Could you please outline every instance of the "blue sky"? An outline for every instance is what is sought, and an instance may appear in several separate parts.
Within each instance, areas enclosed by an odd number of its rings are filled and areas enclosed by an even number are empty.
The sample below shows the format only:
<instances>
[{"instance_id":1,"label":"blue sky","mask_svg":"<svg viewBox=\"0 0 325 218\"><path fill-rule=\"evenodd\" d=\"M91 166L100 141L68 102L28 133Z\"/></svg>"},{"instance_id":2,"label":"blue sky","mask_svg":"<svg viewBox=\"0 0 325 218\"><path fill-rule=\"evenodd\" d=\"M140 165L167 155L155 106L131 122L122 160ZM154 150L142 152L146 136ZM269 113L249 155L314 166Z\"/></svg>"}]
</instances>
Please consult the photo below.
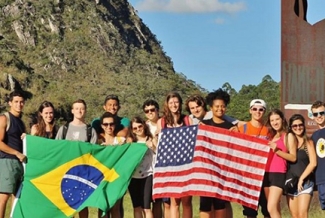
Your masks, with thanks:
<instances>
[{"instance_id":1,"label":"blue sky","mask_svg":"<svg viewBox=\"0 0 325 218\"><path fill-rule=\"evenodd\" d=\"M238 91L242 86L251 84L255 85L259 84L265 75L270 75L276 82L280 81L280 9L281 0L129 0L145 23L162 43L163 49L172 60L174 64L175 71L182 73L189 79L193 80L210 91L217 89L227 82ZM313 23L325 18L325 0L310 0L308 4L308 22Z\"/></svg>"}]
</instances>

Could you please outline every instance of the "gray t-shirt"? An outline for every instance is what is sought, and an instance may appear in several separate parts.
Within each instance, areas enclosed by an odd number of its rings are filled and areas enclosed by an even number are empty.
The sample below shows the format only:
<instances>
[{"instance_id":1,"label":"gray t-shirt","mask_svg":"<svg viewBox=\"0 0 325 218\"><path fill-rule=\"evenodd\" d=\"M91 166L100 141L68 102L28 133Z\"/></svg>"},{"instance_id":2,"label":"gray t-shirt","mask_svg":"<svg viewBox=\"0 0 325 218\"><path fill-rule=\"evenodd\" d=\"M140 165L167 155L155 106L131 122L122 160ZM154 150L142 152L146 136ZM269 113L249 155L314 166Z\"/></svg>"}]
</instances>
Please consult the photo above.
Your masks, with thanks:
<instances>
[{"instance_id":1,"label":"gray t-shirt","mask_svg":"<svg viewBox=\"0 0 325 218\"><path fill-rule=\"evenodd\" d=\"M233 124L233 125L237 125L238 121L239 122L238 120L226 115L224 115L223 118L225 120ZM204 117L203 120L205 120L212 119L213 115L212 111L208 111ZM199 120L199 119L195 117L191 114L190 117L192 119L193 123L193 125L200 124L198 123L202 120Z\"/></svg>"},{"instance_id":2,"label":"gray t-shirt","mask_svg":"<svg viewBox=\"0 0 325 218\"><path fill-rule=\"evenodd\" d=\"M69 127L66 136L65 140L77 141L81 141L86 142L88 138L87 135L87 126L86 124L78 126L69 123ZM92 129L92 133L90 143L95 144L97 143L98 137L96 132L93 127ZM62 138L63 128L64 126L61 126L59 129L55 139L64 139Z\"/></svg>"}]
</instances>

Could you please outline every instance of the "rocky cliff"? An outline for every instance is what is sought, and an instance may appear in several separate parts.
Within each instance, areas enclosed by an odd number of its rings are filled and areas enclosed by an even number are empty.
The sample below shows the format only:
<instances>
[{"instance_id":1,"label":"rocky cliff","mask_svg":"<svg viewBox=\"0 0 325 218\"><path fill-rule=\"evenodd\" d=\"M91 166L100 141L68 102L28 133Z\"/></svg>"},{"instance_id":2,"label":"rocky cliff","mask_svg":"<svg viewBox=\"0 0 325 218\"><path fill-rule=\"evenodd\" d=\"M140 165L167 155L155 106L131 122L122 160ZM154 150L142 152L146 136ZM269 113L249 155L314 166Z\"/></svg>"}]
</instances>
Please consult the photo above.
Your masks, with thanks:
<instances>
[{"instance_id":1,"label":"rocky cliff","mask_svg":"<svg viewBox=\"0 0 325 218\"><path fill-rule=\"evenodd\" d=\"M0 76L0 90L1 106L5 105L7 94L14 89L23 89L28 96L25 112L29 114L36 110L41 101L46 100L52 101L60 112L67 111L71 102L78 98L84 98L89 106L89 117L98 116L101 112L101 106L106 95L114 93L120 96L122 104L121 112L125 115L131 116L141 111L140 106L145 99L152 98L162 101L168 91L177 90L185 97L191 93L203 91L192 81L187 80L183 74L175 73L171 59L165 53L156 37L141 20L132 6L125 0L45 0L41 1L33 0L0 0Z\"/></svg>"}]
</instances>

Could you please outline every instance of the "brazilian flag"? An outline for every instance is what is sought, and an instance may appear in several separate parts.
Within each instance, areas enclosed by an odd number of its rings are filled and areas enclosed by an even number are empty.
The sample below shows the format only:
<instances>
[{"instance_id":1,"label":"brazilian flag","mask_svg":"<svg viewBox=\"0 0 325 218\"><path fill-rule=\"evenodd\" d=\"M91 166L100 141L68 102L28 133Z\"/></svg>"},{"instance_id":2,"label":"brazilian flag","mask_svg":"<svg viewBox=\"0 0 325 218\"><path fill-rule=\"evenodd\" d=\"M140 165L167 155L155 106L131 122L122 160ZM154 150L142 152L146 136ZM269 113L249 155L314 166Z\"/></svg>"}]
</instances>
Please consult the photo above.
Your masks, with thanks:
<instances>
[{"instance_id":1,"label":"brazilian flag","mask_svg":"<svg viewBox=\"0 0 325 218\"><path fill-rule=\"evenodd\" d=\"M71 217L77 212L86 207L95 207L105 211L112 207L118 199L119 199L125 194L133 172L142 159L147 150L147 146L142 143L131 143L122 145L108 146L103 146L82 142L63 140L54 140L28 135L24 139L27 162L20 195L13 211L12 217L17 218L52 218Z\"/></svg>"}]
</instances>

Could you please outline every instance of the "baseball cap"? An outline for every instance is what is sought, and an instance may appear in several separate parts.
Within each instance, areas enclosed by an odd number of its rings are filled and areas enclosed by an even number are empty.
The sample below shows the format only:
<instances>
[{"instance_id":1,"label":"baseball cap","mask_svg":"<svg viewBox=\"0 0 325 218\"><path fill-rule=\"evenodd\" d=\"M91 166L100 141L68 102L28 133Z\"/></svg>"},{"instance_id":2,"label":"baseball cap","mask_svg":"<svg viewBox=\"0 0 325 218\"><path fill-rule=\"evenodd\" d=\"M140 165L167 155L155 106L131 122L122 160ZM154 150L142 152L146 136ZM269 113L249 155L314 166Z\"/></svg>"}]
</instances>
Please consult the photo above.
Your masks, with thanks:
<instances>
[{"instance_id":1,"label":"baseball cap","mask_svg":"<svg viewBox=\"0 0 325 218\"><path fill-rule=\"evenodd\" d=\"M266 104L264 100L260 99L255 99L251 101L250 104L250 108L255 105L257 106L261 106L265 108L266 108Z\"/></svg>"}]
</instances>

